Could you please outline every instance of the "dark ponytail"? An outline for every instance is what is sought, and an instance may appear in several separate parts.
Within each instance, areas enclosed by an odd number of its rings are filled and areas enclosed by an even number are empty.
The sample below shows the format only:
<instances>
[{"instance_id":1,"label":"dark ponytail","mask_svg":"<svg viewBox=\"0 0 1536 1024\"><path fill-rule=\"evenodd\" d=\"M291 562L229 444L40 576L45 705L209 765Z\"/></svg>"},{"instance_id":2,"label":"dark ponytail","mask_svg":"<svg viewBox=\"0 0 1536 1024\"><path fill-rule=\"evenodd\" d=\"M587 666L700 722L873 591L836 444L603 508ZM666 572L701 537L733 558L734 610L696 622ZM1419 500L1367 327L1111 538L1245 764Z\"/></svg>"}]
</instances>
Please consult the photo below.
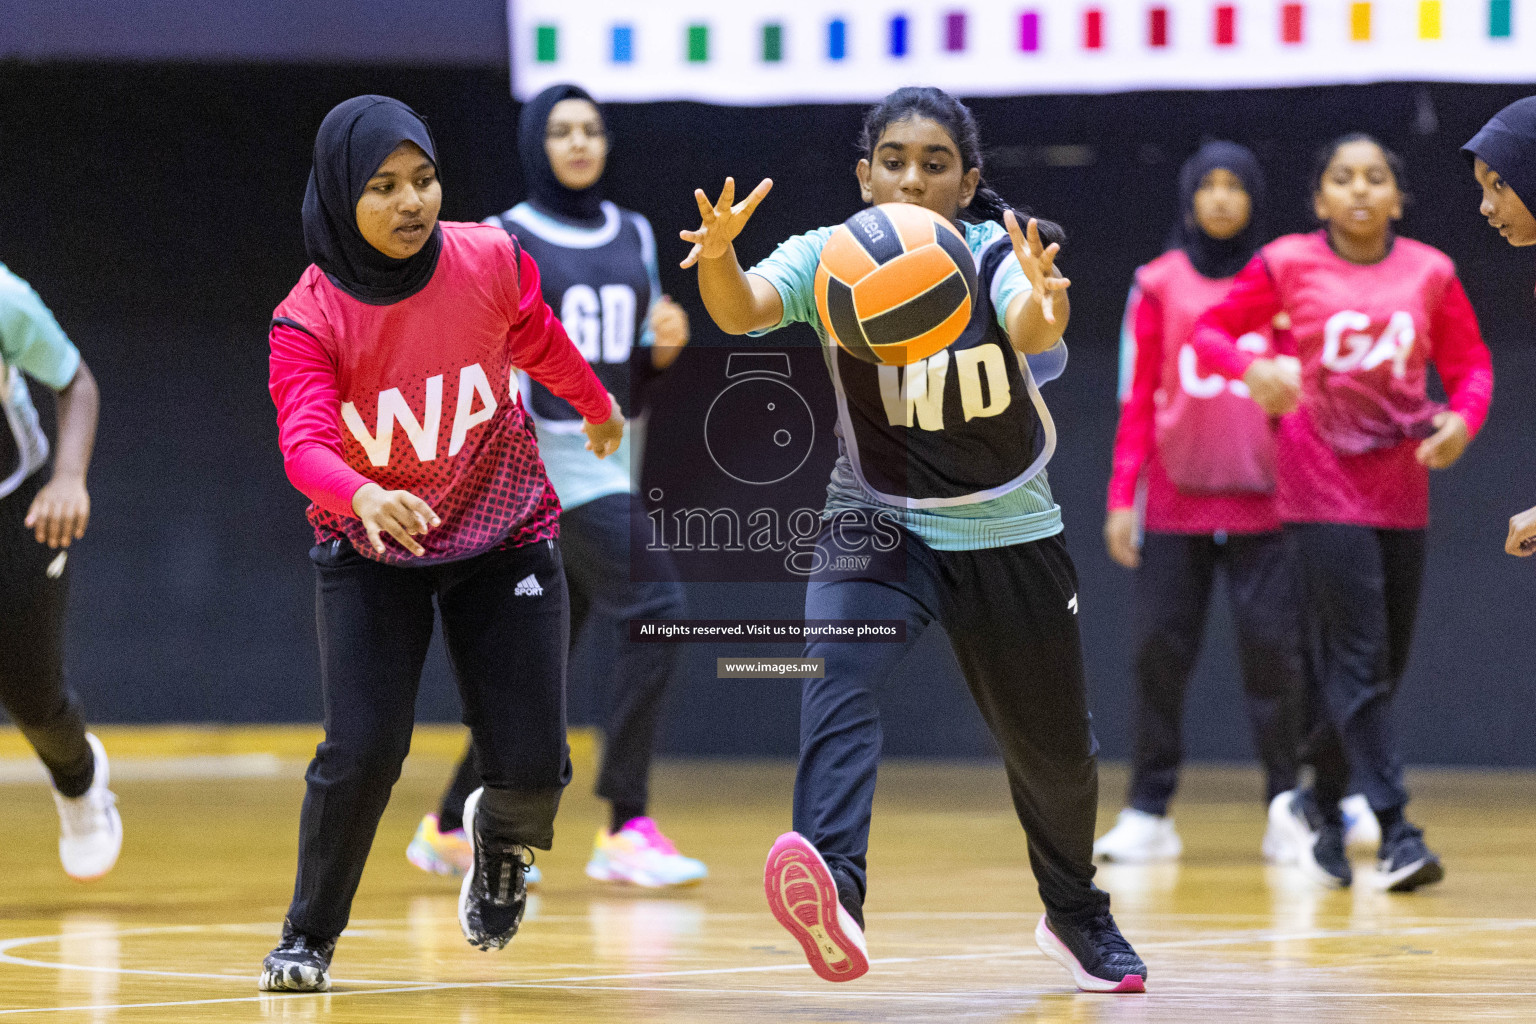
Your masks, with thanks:
<instances>
[{"instance_id":1,"label":"dark ponytail","mask_svg":"<svg viewBox=\"0 0 1536 1024\"><path fill-rule=\"evenodd\" d=\"M927 118L943 127L955 143L961 159L963 172L982 168L983 162L977 123L971 111L948 93L933 87L904 87L890 94L866 114L858 144L861 158L874 162L876 146L888 125L916 116ZM984 176L979 182L971 204L960 211L961 218L972 222L995 221L1002 224L1005 212L1012 208L1022 227L1033 216L1027 208L1014 207L986 183ZM1064 244L1066 237L1064 229L1054 222L1036 217L1042 244Z\"/></svg>"}]
</instances>

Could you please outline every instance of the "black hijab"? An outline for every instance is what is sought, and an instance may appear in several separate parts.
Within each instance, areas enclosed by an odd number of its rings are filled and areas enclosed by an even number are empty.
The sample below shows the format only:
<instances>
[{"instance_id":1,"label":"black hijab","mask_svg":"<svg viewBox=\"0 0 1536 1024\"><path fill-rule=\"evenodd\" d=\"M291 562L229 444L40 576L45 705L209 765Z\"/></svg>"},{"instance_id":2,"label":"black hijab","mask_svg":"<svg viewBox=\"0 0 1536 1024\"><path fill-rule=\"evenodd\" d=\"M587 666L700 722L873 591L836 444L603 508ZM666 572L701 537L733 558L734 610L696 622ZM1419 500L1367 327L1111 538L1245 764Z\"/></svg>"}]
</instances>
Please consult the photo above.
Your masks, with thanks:
<instances>
[{"instance_id":1,"label":"black hijab","mask_svg":"<svg viewBox=\"0 0 1536 1024\"><path fill-rule=\"evenodd\" d=\"M1529 208L1536 209L1536 97L1526 97L1505 107L1490 120L1461 150L1470 162L1479 157L1499 175Z\"/></svg>"},{"instance_id":2,"label":"black hijab","mask_svg":"<svg viewBox=\"0 0 1536 1024\"><path fill-rule=\"evenodd\" d=\"M307 254L337 286L359 300L378 306L401 301L420 291L431 280L442 246L441 226L436 226L420 252L403 260L389 257L366 242L357 225L355 209L370 178L397 146L406 141L415 142L436 165L437 159L431 134L421 117L400 101L377 95L361 95L337 105L326 115L316 136L312 167L303 204L303 227Z\"/></svg>"},{"instance_id":3,"label":"black hijab","mask_svg":"<svg viewBox=\"0 0 1536 1024\"><path fill-rule=\"evenodd\" d=\"M556 104L567 99L580 99L597 104L586 91L573 84L558 84L545 89L522 107L518 125L518 147L529 199L540 210L577 224L595 225L603 222L601 180L582 190L569 189L558 181L547 155L546 145L549 117Z\"/></svg>"},{"instance_id":4,"label":"black hijab","mask_svg":"<svg viewBox=\"0 0 1536 1024\"><path fill-rule=\"evenodd\" d=\"M1197 271L1205 278L1219 279L1235 276L1250 260L1262 243L1261 213L1265 198L1265 182L1263 172L1255 155L1243 146L1228 141L1213 141L1206 143L1182 165L1179 178L1179 203L1180 217L1170 234L1167 247L1184 251ZM1206 175L1217 168L1228 170L1240 179L1251 200L1250 215L1247 226L1231 239L1219 240L1211 237L1200 228L1194 214L1194 197Z\"/></svg>"}]
</instances>

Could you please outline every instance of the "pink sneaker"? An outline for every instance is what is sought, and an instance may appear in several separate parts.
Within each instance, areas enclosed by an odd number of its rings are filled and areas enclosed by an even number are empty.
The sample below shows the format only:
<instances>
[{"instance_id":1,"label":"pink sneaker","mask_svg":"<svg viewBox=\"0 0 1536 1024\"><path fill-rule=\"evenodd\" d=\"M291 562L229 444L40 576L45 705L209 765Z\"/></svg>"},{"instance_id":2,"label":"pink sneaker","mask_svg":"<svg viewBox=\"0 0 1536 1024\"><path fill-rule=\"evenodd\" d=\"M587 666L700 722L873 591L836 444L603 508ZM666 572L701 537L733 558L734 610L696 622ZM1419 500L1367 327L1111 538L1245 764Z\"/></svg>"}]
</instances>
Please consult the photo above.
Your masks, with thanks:
<instances>
[{"instance_id":1,"label":"pink sneaker","mask_svg":"<svg viewBox=\"0 0 1536 1024\"><path fill-rule=\"evenodd\" d=\"M626 822L618 832L610 833L600 828L595 836L592 856L584 871L593 880L626 882L649 888L660 888L693 884L708 876L707 868L701 861L681 855L673 843L661 832L651 817L639 817Z\"/></svg>"},{"instance_id":2,"label":"pink sneaker","mask_svg":"<svg viewBox=\"0 0 1536 1024\"><path fill-rule=\"evenodd\" d=\"M810 965L818 976L830 982L852 981L867 973L869 965L863 931L840 903L835 883L825 862L813 846L795 831L780 836L771 849L765 867L765 890L771 910L775 917L801 944Z\"/></svg>"}]
</instances>

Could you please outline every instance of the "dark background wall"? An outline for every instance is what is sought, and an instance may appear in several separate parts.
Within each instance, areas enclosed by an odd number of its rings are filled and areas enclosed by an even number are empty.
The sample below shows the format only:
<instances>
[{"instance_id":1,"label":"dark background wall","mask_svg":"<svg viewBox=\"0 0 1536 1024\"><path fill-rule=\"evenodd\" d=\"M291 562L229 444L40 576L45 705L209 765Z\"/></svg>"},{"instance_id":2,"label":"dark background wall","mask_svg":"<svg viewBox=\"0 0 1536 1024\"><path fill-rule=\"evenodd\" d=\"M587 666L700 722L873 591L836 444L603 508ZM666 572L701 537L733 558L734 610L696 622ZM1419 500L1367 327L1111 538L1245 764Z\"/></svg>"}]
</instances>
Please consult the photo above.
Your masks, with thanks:
<instances>
[{"instance_id":1,"label":"dark background wall","mask_svg":"<svg viewBox=\"0 0 1536 1024\"><path fill-rule=\"evenodd\" d=\"M477 219L521 197L504 67L443 69L385 63L302 67L228 64L0 64L0 258L40 290L95 369L105 395L100 442L91 480L96 518L74 561L70 674L97 721L309 721L320 714L304 502L283 478L266 384L265 321L305 265L297 218L314 130L331 104L362 91L394 94L429 117L441 150L448 219ZM1272 180L1275 230L1307 228L1304 178L1315 146L1347 128L1373 131L1406 156L1416 199L1403 229L1455 256L1493 349L1499 385L1491 423L1460 465L1436 479L1428 577L1417 645L1400 708L1410 758L1431 763L1536 764L1536 741L1522 723L1535 644L1528 627L1533 567L1501 554L1507 516L1536 502L1529 436L1536 369L1531 256L1507 249L1476 216L1477 190L1455 150L1489 114L1525 90L1499 87L1390 85L1306 90L1000 99L975 103L992 156L988 174L1005 195L1065 223L1071 236L1062 263L1075 282L1069 375L1046 389L1062 438L1050 473L1081 575L1082 619L1097 726L1107 755L1125 756L1129 740L1129 575L1109 562L1098 539L1114 424L1117 327L1132 269L1157 253L1172 215L1177 163L1207 135L1237 138L1259 151ZM699 347L725 343L706 321L675 230L696 223L691 188L773 175L778 185L739 244L744 259L759 259L783 236L847 217L859 204L851 173L860 109L842 106L751 109L665 104L608 110L615 152L607 185L611 199L647 213L658 229L664 287L691 311ZM795 683L715 681L712 657L751 649L694 647L668 702L664 748L695 753L791 753L799 716ZM942 635L927 636L887 691L887 748L909 754L976 754L989 748ZM1189 752L1205 759L1249 756L1228 622L1218 609L1189 704ZM689 595L700 617L797 618L803 589L792 584L696 584ZM697 351L662 386L652 448L665 458L668 402L686 403L713 365ZM419 707L424 719L455 719L458 705L440 655L433 655ZM593 715L596 666L577 663L571 677L577 718ZM794 484L815 501L827 469L821 460ZM784 343L815 344L807 332Z\"/></svg>"}]
</instances>

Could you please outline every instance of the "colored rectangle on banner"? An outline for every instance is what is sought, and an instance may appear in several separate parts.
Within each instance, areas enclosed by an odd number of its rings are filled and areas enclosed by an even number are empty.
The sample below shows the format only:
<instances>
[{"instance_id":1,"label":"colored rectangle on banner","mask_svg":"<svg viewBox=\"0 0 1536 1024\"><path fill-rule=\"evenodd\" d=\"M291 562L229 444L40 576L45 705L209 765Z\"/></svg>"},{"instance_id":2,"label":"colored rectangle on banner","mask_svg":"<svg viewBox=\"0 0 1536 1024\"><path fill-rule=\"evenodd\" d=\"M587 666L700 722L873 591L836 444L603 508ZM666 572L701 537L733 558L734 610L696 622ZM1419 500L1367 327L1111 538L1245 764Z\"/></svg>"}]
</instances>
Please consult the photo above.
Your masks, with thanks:
<instances>
[{"instance_id":1,"label":"colored rectangle on banner","mask_svg":"<svg viewBox=\"0 0 1536 1024\"><path fill-rule=\"evenodd\" d=\"M1426 40L1438 40L1442 38L1441 9L1441 0L1421 0L1419 7L1419 38Z\"/></svg>"},{"instance_id":2,"label":"colored rectangle on banner","mask_svg":"<svg viewBox=\"0 0 1536 1024\"><path fill-rule=\"evenodd\" d=\"M687 27L686 40L687 61L695 63L701 63L709 61L709 30L707 24L692 24Z\"/></svg>"},{"instance_id":3,"label":"colored rectangle on banner","mask_svg":"<svg viewBox=\"0 0 1536 1024\"><path fill-rule=\"evenodd\" d=\"M1350 4L1350 39L1355 42L1367 42L1371 40L1372 34L1372 4L1368 2L1355 2Z\"/></svg>"},{"instance_id":4,"label":"colored rectangle on banner","mask_svg":"<svg viewBox=\"0 0 1536 1024\"><path fill-rule=\"evenodd\" d=\"M951 12L946 15L944 20L945 38L945 49L949 52L963 52L966 47L966 15L962 12Z\"/></svg>"},{"instance_id":5,"label":"colored rectangle on banner","mask_svg":"<svg viewBox=\"0 0 1536 1024\"><path fill-rule=\"evenodd\" d=\"M1038 11L1031 10L1023 12L1020 16L1019 27L1019 47L1022 52L1033 53L1040 51L1040 15Z\"/></svg>"},{"instance_id":6,"label":"colored rectangle on banner","mask_svg":"<svg viewBox=\"0 0 1536 1024\"><path fill-rule=\"evenodd\" d=\"M889 46L888 51L890 56L898 58L907 56L909 49L909 38L908 33L909 23L907 17L898 15L891 18L889 24Z\"/></svg>"},{"instance_id":7,"label":"colored rectangle on banner","mask_svg":"<svg viewBox=\"0 0 1536 1024\"><path fill-rule=\"evenodd\" d=\"M634 59L633 34L633 26L625 25L615 25L612 30L612 62L624 64L632 63Z\"/></svg>"},{"instance_id":8,"label":"colored rectangle on banner","mask_svg":"<svg viewBox=\"0 0 1536 1024\"><path fill-rule=\"evenodd\" d=\"M828 50L828 59L835 61L841 61L847 57L847 22L841 19L834 19L829 21L827 30Z\"/></svg>"},{"instance_id":9,"label":"colored rectangle on banner","mask_svg":"<svg viewBox=\"0 0 1536 1024\"><path fill-rule=\"evenodd\" d=\"M1281 10L1281 38L1283 43L1290 45L1298 45L1304 43L1304 25L1305 11L1303 3L1284 3Z\"/></svg>"},{"instance_id":10,"label":"colored rectangle on banner","mask_svg":"<svg viewBox=\"0 0 1536 1024\"><path fill-rule=\"evenodd\" d=\"M1512 5L1511 0L1490 0L1489 13L1489 36L1493 38L1509 38L1512 34Z\"/></svg>"},{"instance_id":11,"label":"colored rectangle on banner","mask_svg":"<svg viewBox=\"0 0 1536 1024\"><path fill-rule=\"evenodd\" d=\"M1149 9L1148 14L1148 45L1153 48L1166 48L1169 44L1169 34L1168 29L1169 13L1167 8L1162 6L1156 6Z\"/></svg>"},{"instance_id":12,"label":"colored rectangle on banner","mask_svg":"<svg viewBox=\"0 0 1536 1024\"><path fill-rule=\"evenodd\" d=\"M535 60L541 63L552 63L558 60L558 34L556 25L537 25L535 35Z\"/></svg>"},{"instance_id":13,"label":"colored rectangle on banner","mask_svg":"<svg viewBox=\"0 0 1536 1024\"><path fill-rule=\"evenodd\" d=\"M1216 6L1215 13L1214 39L1217 46L1233 46L1236 42L1236 21L1237 15L1236 8L1228 3Z\"/></svg>"},{"instance_id":14,"label":"colored rectangle on banner","mask_svg":"<svg viewBox=\"0 0 1536 1024\"><path fill-rule=\"evenodd\" d=\"M1097 8L1089 8L1084 12L1083 35L1083 45L1085 49L1094 50L1102 49L1104 44L1104 15L1102 10Z\"/></svg>"},{"instance_id":15,"label":"colored rectangle on banner","mask_svg":"<svg viewBox=\"0 0 1536 1024\"><path fill-rule=\"evenodd\" d=\"M779 63L784 59L783 35L783 26L778 23L768 23L763 26L762 33L762 60L766 63Z\"/></svg>"}]
</instances>

